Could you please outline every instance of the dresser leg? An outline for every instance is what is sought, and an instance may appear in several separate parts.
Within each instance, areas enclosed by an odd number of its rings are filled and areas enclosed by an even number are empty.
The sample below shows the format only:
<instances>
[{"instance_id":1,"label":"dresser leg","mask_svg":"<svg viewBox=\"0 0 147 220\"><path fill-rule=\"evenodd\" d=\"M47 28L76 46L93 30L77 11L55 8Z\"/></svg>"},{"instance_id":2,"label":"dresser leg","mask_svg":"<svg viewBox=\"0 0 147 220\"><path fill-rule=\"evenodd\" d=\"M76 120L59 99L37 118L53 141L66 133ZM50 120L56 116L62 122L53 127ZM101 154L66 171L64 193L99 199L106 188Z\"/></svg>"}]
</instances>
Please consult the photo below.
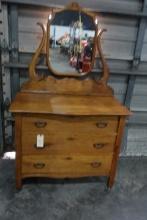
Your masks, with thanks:
<instances>
[{"instance_id":1,"label":"dresser leg","mask_svg":"<svg viewBox=\"0 0 147 220\"><path fill-rule=\"evenodd\" d=\"M114 183L114 176L109 176L108 179L107 184L107 188L110 189L113 187Z\"/></svg>"},{"instance_id":2,"label":"dresser leg","mask_svg":"<svg viewBox=\"0 0 147 220\"><path fill-rule=\"evenodd\" d=\"M22 187L22 179L20 178L16 178L16 189L20 190Z\"/></svg>"},{"instance_id":3,"label":"dresser leg","mask_svg":"<svg viewBox=\"0 0 147 220\"><path fill-rule=\"evenodd\" d=\"M118 133L115 144L115 152L113 156L111 168L110 175L108 179L107 187L111 189L113 186L115 179L116 173L116 169L119 156L120 148L121 141L122 137L125 124L125 117L121 116L123 117L120 117L119 125L118 129Z\"/></svg>"},{"instance_id":4,"label":"dresser leg","mask_svg":"<svg viewBox=\"0 0 147 220\"><path fill-rule=\"evenodd\" d=\"M17 189L21 189L22 185L21 171L22 157L22 152L21 145L22 145L21 141L22 133L21 135L22 123L22 117L19 113L16 117L15 115L15 138L16 154L16 172L15 170L16 174L15 172L16 178L16 187Z\"/></svg>"}]
</instances>

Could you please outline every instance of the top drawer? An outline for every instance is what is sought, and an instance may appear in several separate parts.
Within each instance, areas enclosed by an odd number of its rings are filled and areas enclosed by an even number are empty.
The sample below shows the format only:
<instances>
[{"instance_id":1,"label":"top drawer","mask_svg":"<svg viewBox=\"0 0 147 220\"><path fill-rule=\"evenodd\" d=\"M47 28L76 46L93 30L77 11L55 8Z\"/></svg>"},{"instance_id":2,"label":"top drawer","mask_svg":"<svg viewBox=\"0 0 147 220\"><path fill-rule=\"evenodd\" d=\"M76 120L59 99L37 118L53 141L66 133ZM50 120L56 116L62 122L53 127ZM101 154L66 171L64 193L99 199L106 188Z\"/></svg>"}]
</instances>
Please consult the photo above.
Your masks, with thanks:
<instances>
[{"instance_id":1,"label":"top drawer","mask_svg":"<svg viewBox=\"0 0 147 220\"><path fill-rule=\"evenodd\" d=\"M74 133L80 132L82 136L82 134L96 133L96 134L105 132L105 134L109 133L110 134L115 133L117 132L118 124L118 117L116 116L101 117L85 116L53 116L55 115L45 116L41 116L35 117L31 116L27 116L23 117L22 122L22 132L29 133L46 133L55 134L55 131L58 136L58 132L63 133L67 132Z\"/></svg>"}]
</instances>

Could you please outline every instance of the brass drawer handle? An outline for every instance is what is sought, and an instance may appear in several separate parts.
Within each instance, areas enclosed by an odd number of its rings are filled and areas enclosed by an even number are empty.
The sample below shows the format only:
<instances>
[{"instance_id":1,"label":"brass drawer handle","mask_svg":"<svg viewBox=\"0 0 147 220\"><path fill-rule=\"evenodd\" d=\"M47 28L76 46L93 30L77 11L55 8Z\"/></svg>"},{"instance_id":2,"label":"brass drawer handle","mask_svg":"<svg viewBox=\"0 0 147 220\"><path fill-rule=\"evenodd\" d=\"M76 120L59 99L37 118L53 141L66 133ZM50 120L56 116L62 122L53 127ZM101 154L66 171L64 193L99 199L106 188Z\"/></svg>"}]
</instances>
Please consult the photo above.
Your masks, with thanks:
<instances>
[{"instance_id":1,"label":"brass drawer handle","mask_svg":"<svg viewBox=\"0 0 147 220\"><path fill-rule=\"evenodd\" d=\"M96 168L100 167L102 163L100 162L92 162L91 165L93 168Z\"/></svg>"},{"instance_id":2,"label":"brass drawer handle","mask_svg":"<svg viewBox=\"0 0 147 220\"><path fill-rule=\"evenodd\" d=\"M107 127L108 123L106 122L100 122L96 123L96 126L99 128L103 128Z\"/></svg>"},{"instance_id":3,"label":"brass drawer handle","mask_svg":"<svg viewBox=\"0 0 147 220\"><path fill-rule=\"evenodd\" d=\"M37 128L43 128L47 126L47 122L39 121L38 121L34 123Z\"/></svg>"},{"instance_id":4,"label":"brass drawer handle","mask_svg":"<svg viewBox=\"0 0 147 220\"><path fill-rule=\"evenodd\" d=\"M33 166L37 169L43 169L45 166L45 164L43 163L34 163Z\"/></svg>"},{"instance_id":5,"label":"brass drawer handle","mask_svg":"<svg viewBox=\"0 0 147 220\"><path fill-rule=\"evenodd\" d=\"M68 160L72 160L72 157L67 157L64 159Z\"/></svg>"},{"instance_id":6,"label":"brass drawer handle","mask_svg":"<svg viewBox=\"0 0 147 220\"><path fill-rule=\"evenodd\" d=\"M103 143L95 143L97 144L93 144L93 147L97 149L101 149L102 148L107 144Z\"/></svg>"}]
</instances>

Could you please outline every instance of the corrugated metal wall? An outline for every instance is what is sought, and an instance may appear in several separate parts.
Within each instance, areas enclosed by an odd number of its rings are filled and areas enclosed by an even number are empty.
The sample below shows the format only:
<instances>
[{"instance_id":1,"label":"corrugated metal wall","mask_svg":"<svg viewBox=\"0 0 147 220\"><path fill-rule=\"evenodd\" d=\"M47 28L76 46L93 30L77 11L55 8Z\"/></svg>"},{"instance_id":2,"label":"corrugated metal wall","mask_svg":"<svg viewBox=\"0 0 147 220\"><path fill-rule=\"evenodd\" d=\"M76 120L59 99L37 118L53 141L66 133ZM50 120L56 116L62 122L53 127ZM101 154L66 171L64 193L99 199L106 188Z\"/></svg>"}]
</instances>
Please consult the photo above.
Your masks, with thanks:
<instances>
[{"instance_id":1,"label":"corrugated metal wall","mask_svg":"<svg viewBox=\"0 0 147 220\"><path fill-rule=\"evenodd\" d=\"M146 11L147 1L133 0L109 0L111 1L101 0L97 1L93 0L89 1L90 0L81 1L79 0L80 5L91 9L95 11L100 11L99 18L100 27L106 28L108 32L104 34L102 44L104 53L108 61L111 73L109 83L114 89L115 95L121 102L126 104L134 113L127 123L122 146L122 155L147 155L147 24L147 9ZM27 67L32 55L35 51L42 36L40 28L35 24L39 21L45 24L48 16L49 6L62 5L69 3L69 0L57 0L47 1L45 0L41 2L33 0L29 1L15 0L3 0L2 2L3 16L5 16L5 27L3 30L3 38L6 42L6 46L2 44L3 50L2 58L3 66L5 67L3 75L4 85L4 100L13 98L19 87L16 82L20 84L26 80L27 80ZM6 129L6 138L10 137L12 133L10 124L9 123L10 115L6 110L5 117L7 123L5 123ZM40 68L46 71L46 68L42 63ZM41 4L46 7L36 6ZM6 48L7 44L10 45L8 49ZM11 90L8 88L11 83ZM9 19L9 29L8 26L8 17Z\"/></svg>"},{"instance_id":2,"label":"corrugated metal wall","mask_svg":"<svg viewBox=\"0 0 147 220\"><path fill-rule=\"evenodd\" d=\"M1 47L0 50L0 154L2 153L3 147L3 124L2 120L3 116L2 108L3 98L2 100L3 95L2 90L2 76L1 61ZM1 5L1 1L0 4L0 37L2 33L2 18ZM1 37L0 39L1 41Z\"/></svg>"}]
</instances>

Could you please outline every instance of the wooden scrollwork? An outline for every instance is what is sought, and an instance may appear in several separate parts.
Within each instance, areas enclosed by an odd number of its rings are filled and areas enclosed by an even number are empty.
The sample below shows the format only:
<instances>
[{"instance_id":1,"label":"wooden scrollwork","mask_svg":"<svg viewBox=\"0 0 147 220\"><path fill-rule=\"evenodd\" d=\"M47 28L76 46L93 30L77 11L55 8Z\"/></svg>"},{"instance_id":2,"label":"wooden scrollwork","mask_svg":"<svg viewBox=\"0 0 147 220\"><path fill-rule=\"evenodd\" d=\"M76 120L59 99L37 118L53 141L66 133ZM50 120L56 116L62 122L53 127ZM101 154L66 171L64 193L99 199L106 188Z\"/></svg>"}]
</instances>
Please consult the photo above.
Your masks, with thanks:
<instances>
[{"instance_id":1,"label":"wooden scrollwork","mask_svg":"<svg viewBox=\"0 0 147 220\"><path fill-rule=\"evenodd\" d=\"M75 11L81 10L82 10L82 9L77 2L73 2L69 4L66 8L68 9L77 10Z\"/></svg>"}]
</instances>

